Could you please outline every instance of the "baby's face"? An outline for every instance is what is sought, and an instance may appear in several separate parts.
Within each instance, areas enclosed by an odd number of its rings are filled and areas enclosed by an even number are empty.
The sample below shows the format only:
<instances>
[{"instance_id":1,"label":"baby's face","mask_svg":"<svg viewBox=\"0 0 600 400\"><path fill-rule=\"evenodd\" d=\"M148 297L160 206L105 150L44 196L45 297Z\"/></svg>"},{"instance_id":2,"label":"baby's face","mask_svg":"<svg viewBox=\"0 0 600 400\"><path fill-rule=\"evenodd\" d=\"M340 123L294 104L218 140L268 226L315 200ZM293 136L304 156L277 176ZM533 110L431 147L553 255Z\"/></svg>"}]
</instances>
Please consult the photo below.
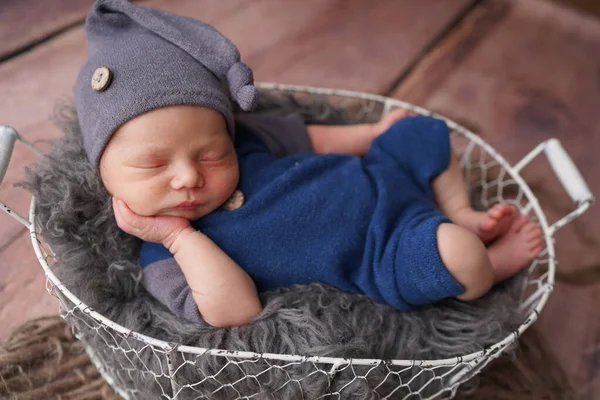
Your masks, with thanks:
<instances>
[{"instance_id":1,"label":"baby's face","mask_svg":"<svg viewBox=\"0 0 600 400\"><path fill-rule=\"evenodd\" d=\"M100 172L103 183L111 195L122 200L136 213L145 216L167 215L183 217L192 220L208 214L224 203L233 193L238 183L239 175L237 156L224 119L220 113L212 109L195 106L171 106L150 111L126 122L113 135L100 158Z\"/></svg>"}]
</instances>

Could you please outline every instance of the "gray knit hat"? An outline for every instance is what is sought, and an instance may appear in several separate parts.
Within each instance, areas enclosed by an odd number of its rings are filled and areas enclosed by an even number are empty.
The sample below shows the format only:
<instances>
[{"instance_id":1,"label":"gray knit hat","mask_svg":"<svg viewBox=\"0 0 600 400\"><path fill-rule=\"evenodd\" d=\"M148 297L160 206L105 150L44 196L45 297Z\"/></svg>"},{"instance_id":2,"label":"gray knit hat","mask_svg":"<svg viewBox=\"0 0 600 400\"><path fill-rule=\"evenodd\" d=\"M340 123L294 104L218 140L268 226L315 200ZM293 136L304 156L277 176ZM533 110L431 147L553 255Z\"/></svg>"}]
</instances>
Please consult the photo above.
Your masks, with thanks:
<instances>
[{"instance_id":1,"label":"gray knit hat","mask_svg":"<svg viewBox=\"0 0 600 400\"><path fill-rule=\"evenodd\" d=\"M235 45L211 26L195 19L176 15L161 10L134 5L125 0L97 0L86 20L85 29L88 46L88 58L79 75L75 87L76 106L83 137L84 148L91 163L97 167L100 156L112 133L121 125L136 116L156 108L173 105L199 105L217 110L224 116L229 132L233 137L234 127L232 105L227 90L243 110L251 110L257 102L257 91L254 86L252 71L240 61L239 52Z\"/></svg>"}]
</instances>

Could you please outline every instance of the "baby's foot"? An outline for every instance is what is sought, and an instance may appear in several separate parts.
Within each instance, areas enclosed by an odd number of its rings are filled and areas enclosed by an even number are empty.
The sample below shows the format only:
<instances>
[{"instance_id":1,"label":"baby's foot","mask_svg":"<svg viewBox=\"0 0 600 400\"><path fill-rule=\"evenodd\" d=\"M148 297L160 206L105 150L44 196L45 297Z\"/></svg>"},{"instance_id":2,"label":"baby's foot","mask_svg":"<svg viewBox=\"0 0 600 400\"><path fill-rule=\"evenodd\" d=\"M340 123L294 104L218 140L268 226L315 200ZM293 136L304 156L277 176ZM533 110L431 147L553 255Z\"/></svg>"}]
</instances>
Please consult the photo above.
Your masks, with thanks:
<instances>
[{"instance_id":1,"label":"baby's foot","mask_svg":"<svg viewBox=\"0 0 600 400\"><path fill-rule=\"evenodd\" d=\"M525 215L520 215L515 218L508 231L488 248L488 253L494 269L494 275L496 283L504 280L514 275L531 262L541 251L543 246L542 239L542 232L537 223L530 221Z\"/></svg>"},{"instance_id":2,"label":"baby's foot","mask_svg":"<svg viewBox=\"0 0 600 400\"><path fill-rule=\"evenodd\" d=\"M466 209L454 218L454 222L461 226L472 231L486 244L504 235L509 229L514 221L517 214L517 210L514 206L506 204L497 204L485 212L475 211L471 209Z\"/></svg>"},{"instance_id":3,"label":"baby's foot","mask_svg":"<svg viewBox=\"0 0 600 400\"><path fill-rule=\"evenodd\" d=\"M517 214L516 207L506 204L496 204L486 212L481 214L480 220L478 224L476 233L484 243L488 243L498 238L507 233L514 221Z\"/></svg>"}]
</instances>

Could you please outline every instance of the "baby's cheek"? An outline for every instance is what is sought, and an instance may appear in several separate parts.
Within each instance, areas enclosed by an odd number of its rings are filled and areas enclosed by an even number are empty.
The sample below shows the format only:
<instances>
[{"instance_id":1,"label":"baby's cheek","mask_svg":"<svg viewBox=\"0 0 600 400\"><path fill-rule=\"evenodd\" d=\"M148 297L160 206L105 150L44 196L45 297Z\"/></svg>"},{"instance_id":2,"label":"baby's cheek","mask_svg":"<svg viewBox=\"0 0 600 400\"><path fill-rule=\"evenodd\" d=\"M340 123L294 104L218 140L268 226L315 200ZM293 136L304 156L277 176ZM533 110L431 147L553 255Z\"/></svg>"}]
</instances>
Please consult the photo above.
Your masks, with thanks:
<instances>
[{"instance_id":1,"label":"baby's cheek","mask_svg":"<svg viewBox=\"0 0 600 400\"><path fill-rule=\"evenodd\" d=\"M139 215L146 216L154 215L154 209L153 205L157 203L152 200L155 196L152 194L153 190L151 186L141 181L130 179L123 179L118 186L113 186L113 196L118 198L126 203L132 211Z\"/></svg>"},{"instance_id":2,"label":"baby's cheek","mask_svg":"<svg viewBox=\"0 0 600 400\"><path fill-rule=\"evenodd\" d=\"M135 189L135 204L139 209L138 213L141 215L150 216L157 215L161 208L168 204L164 204L168 201L167 197L169 192L165 186L158 183L148 184L138 185Z\"/></svg>"},{"instance_id":3,"label":"baby's cheek","mask_svg":"<svg viewBox=\"0 0 600 400\"><path fill-rule=\"evenodd\" d=\"M239 180L239 176L237 172L232 170L227 171L220 171L212 175L211 179L208 179L209 183L206 187L220 200L224 201L230 197L237 187Z\"/></svg>"}]
</instances>

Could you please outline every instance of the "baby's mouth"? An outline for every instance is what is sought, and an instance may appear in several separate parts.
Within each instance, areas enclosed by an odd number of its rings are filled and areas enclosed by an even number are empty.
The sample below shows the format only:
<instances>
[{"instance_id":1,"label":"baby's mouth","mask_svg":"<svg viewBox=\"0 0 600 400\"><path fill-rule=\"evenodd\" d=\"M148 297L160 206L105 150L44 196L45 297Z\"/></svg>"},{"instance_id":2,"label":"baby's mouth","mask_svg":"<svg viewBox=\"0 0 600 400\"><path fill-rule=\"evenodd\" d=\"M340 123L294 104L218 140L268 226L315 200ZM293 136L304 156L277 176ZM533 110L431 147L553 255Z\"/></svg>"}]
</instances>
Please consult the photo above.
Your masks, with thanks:
<instances>
[{"instance_id":1,"label":"baby's mouth","mask_svg":"<svg viewBox=\"0 0 600 400\"><path fill-rule=\"evenodd\" d=\"M188 201L180 203L179 204L172 208L172 209L177 210L189 210L197 208L205 204L203 203L205 202L197 201Z\"/></svg>"}]
</instances>

